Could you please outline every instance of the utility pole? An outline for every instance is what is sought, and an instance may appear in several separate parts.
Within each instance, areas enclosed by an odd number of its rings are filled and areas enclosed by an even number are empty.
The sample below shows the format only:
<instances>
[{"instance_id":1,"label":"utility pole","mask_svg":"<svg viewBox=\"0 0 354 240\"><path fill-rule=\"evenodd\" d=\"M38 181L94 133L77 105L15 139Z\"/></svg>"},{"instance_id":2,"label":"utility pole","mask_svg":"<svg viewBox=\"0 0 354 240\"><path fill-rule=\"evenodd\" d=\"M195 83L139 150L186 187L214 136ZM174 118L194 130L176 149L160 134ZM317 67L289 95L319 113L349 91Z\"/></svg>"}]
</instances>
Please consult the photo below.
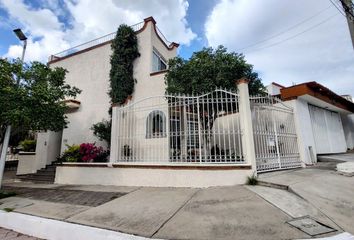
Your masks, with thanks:
<instances>
[{"instance_id":1,"label":"utility pole","mask_svg":"<svg viewBox=\"0 0 354 240\"><path fill-rule=\"evenodd\" d=\"M340 0L341 3L344 11L345 12L348 24L351 37L353 47L354 49L354 4L352 0Z\"/></svg>"}]
</instances>

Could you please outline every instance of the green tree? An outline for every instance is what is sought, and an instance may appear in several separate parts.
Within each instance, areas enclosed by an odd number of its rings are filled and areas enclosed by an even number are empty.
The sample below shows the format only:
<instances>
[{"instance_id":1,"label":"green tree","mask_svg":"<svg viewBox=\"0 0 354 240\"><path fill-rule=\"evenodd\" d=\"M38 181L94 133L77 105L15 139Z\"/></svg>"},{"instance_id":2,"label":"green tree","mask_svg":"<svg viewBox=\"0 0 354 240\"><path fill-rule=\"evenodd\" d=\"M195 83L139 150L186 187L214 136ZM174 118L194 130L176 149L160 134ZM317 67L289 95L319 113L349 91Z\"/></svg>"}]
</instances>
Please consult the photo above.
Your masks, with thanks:
<instances>
[{"instance_id":1,"label":"green tree","mask_svg":"<svg viewBox=\"0 0 354 240\"><path fill-rule=\"evenodd\" d=\"M92 130L94 135L101 141L106 141L108 145L108 147L110 146L111 138L111 120L107 120L103 119L102 121L92 125L91 130Z\"/></svg>"},{"instance_id":2,"label":"green tree","mask_svg":"<svg viewBox=\"0 0 354 240\"><path fill-rule=\"evenodd\" d=\"M111 65L110 76L110 89L109 94L111 98L111 103L124 103L128 96L132 94L134 90L134 86L135 80L133 76L133 66L134 60L140 56L138 48L138 42L137 37L134 30L130 27L122 23L118 28L116 36L111 45L112 51L111 59L110 61Z\"/></svg>"},{"instance_id":3,"label":"green tree","mask_svg":"<svg viewBox=\"0 0 354 240\"><path fill-rule=\"evenodd\" d=\"M65 114L66 108L64 101L67 98L74 98L82 91L77 88L69 85L65 83L65 75L67 71L62 68L57 68L51 69L48 66L38 62L33 62L22 67L21 61L17 60L10 61L6 59L0 59L0 131L0 143L3 143L4 132L7 125L11 125L15 128L19 128L23 130L49 130L56 131L60 130L68 124ZM17 85L17 79L21 79L19 85Z\"/></svg>"},{"instance_id":4,"label":"green tree","mask_svg":"<svg viewBox=\"0 0 354 240\"><path fill-rule=\"evenodd\" d=\"M215 90L216 87L223 88L230 90L236 90L235 80L245 77L250 80L249 87L250 94L258 94L264 92L264 87L257 73L253 71L253 67L251 64L247 63L243 55L233 52L227 52L226 48L220 45L217 49L209 48L205 48L198 52L193 53L193 54L189 60L185 60L180 57L175 57L169 61L169 70L165 77L165 82L167 86L166 92L174 94L178 93L191 94L199 94L209 92Z\"/></svg>"}]
</instances>

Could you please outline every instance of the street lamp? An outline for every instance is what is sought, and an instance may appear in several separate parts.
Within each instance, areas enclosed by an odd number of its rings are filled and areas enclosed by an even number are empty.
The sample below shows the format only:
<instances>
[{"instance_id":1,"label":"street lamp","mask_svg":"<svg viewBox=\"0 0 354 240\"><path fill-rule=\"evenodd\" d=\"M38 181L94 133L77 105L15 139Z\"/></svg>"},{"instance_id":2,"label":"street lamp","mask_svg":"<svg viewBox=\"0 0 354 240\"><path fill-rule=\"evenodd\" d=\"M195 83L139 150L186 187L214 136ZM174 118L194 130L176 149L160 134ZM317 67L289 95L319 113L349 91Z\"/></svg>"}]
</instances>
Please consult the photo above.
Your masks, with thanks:
<instances>
[{"instance_id":1,"label":"street lamp","mask_svg":"<svg viewBox=\"0 0 354 240\"><path fill-rule=\"evenodd\" d=\"M8 146L10 138L11 130L11 125L8 125L6 129L4 140L2 147L0 161L0 189L1 187L1 186L3 175L6 158ZM25 54L27 43L27 38L21 29L13 29L14 32L20 41L23 41L23 49L21 59L21 64L23 64ZM17 79L17 85L19 84L20 80L19 76Z\"/></svg>"}]
</instances>

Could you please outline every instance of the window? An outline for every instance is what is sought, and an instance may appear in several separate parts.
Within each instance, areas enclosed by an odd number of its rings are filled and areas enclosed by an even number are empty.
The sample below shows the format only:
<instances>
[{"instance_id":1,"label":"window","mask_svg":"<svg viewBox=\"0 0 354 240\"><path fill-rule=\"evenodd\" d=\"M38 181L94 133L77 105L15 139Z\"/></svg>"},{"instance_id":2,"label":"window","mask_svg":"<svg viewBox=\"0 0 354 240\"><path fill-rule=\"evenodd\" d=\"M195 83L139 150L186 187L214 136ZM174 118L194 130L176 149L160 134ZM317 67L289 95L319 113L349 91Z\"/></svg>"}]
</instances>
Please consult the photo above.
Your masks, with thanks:
<instances>
[{"instance_id":1,"label":"window","mask_svg":"<svg viewBox=\"0 0 354 240\"><path fill-rule=\"evenodd\" d=\"M157 138L166 137L166 119L165 114L161 111L156 110L156 111L151 112L147 118L146 127L146 138Z\"/></svg>"},{"instance_id":2,"label":"window","mask_svg":"<svg viewBox=\"0 0 354 240\"><path fill-rule=\"evenodd\" d=\"M154 48L153 53L152 68L152 72L156 72L161 71L167 69L167 66L166 61Z\"/></svg>"}]
</instances>

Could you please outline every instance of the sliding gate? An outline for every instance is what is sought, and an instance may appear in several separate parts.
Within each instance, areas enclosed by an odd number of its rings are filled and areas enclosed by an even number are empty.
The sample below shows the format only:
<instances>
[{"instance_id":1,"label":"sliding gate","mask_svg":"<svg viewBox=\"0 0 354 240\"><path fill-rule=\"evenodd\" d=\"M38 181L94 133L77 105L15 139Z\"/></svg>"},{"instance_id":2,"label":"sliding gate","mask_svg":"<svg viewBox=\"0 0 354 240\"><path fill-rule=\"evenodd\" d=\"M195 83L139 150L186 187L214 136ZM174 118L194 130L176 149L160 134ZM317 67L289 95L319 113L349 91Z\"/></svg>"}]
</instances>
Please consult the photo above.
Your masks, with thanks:
<instances>
[{"instance_id":1,"label":"sliding gate","mask_svg":"<svg viewBox=\"0 0 354 240\"><path fill-rule=\"evenodd\" d=\"M254 136L257 172L262 172L301 167L295 126L293 109L285 105L279 100L273 97L251 97L252 119Z\"/></svg>"}]
</instances>

